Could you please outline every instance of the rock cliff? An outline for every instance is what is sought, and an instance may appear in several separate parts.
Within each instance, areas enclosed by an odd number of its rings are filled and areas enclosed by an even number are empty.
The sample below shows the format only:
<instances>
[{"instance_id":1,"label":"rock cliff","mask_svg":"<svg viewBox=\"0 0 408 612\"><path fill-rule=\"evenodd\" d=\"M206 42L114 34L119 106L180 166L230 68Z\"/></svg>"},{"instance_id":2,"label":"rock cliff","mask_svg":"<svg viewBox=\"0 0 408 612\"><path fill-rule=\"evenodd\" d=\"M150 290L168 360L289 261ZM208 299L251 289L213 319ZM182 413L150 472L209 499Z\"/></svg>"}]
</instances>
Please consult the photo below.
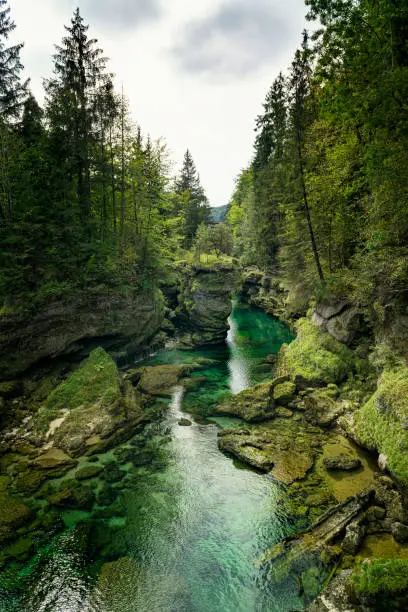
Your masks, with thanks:
<instances>
[{"instance_id":1,"label":"rock cliff","mask_svg":"<svg viewBox=\"0 0 408 612\"><path fill-rule=\"evenodd\" d=\"M79 292L57 301L52 301L39 309L0 316L0 380L10 379L20 374L43 359L52 358L71 353L89 353L90 348L102 344L106 347L121 347L128 352L137 352L160 328L164 315L164 303L162 293L157 290L139 292L135 289L129 289L122 293L105 291L91 292Z\"/></svg>"},{"instance_id":2,"label":"rock cliff","mask_svg":"<svg viewBox=\"0 0 408 612\"><path fill-rule=\"evenodd\" d=\"M178 298L179 305L177 311L178 323L185 334L184 340L187 344L196 345L216 344L225 340L228 330L228 318L232 309L231 294L239 288L239 274L237 268L232 264L216 264L210 267L199 265L183 264L179 271L180 279L180 292Z\"/></svg>"}]
</instances>

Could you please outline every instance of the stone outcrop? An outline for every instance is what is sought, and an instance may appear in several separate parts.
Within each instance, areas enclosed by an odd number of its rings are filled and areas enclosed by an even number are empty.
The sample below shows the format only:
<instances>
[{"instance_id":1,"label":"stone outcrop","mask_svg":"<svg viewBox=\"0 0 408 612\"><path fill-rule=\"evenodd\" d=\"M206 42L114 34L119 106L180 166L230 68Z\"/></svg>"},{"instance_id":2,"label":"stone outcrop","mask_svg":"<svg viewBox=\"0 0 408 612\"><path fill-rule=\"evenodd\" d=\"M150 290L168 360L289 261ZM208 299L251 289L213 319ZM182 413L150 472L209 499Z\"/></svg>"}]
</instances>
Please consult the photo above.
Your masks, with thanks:
<instances>
[{"instance_id":1,"label":"stone outcrop","mask_svg":"<svg viewBox=\"0 0 408 612\"><path fill-rule=\"evenodd\" d=\"M274 410L275 403L271 396L271 383L263 383L255 386L226 399L213 409L213 414L219 415L236 416L241 418L248 422L252 423L261 422L273 418L275 413Z\"/></svg>"},{"instance_id":2,"label":"stone outcrop","mask_svg":"<svg viewBox=\"0 0 408 612\"><path fill-rule=\"evenodd\" d=\"M158 290L146 291L130 289L123 292L77 292L43 305L36 311L0 315L0 378L7 380L20 374L43 359L52 358L73 353L88 354L92 345L116 348L129 352L136 352L156 334L162 323L164 315L164 305L162 293Z\"/></svg>"},{"instance_id":3,"label":"stone outcrop","mask_svg":"<svg viewBox=\"0 0 408 612\"><path fill-rule=\"evenodd\" d=\"M400 367L396 369L384 371L379 380L378 389L365 405L359 410L345 418L340 419L340 423L346 431L357 443L382 456L382 467L388 469L395 479L404 487L408 487L408 367Z\"/></svg>"},{"instance_id":4,"label":"stone outcrop","mask_svg":"<svg viewBox=\"0 0 408 612\"><path fill-rule=\"evenodd\" d=\"M279 317L284 318L285 304L287 293L282 286L279 280L271 275L265 273L255 267L251 267L244 271L242 279L242 293L246 300L252 305L262 309L267 313Z\"/></svg>"},{"instance_id":5,"label":"stone outcrop","mask_svg":"<svg viewBox=\"0 0 408 612\"><path fill-rule=\"evenodd\" d=\"M315 325L308 319L301 319L297 324L297 338L289 345L283 345L279 357L278 374L287 375L295 384L298 390L302 390L312 387L321 387L342 382L355 368L355 356L351 350Z\"/></svg>"},{"instance_id":6,"label":"stone outcrop","mask_svg":"<svg viewBox=\"0 0 408 612\"><path fill-rule=\"evenodd\" d=\"M251 466L264 472L270 473L272 477L283 484L290 484L306 477L307 473L313 468L318 451L320 431L308 424L288 419L277 418L271 422L267 422L259 426L251 426L247 428L236 428L221 430L218 435L218 443L220 450L235 457Z\"/></svg>"},{"instance_id":7,"label":"stone outcrop","mask_svg":"<svg viewBox=\"0 0 408 612\"><path fill-rule=\"evenodd\" d=\"M237 268L234 264L220 264L210 266L183 264L179 272L180 280L180 292L178 298L179 305L177 309L177 323L184 333L183 341L187 345L199 345L216 344L224 341L228 331L228 318L232 311L231 294L239 288L239 276Z\"/></svg>"},{"instance_id":8,"label":"stone outcrop","mask_svg":"<svg viewBox=\"0 0 408 612\"><path fill-rule=\"evenodd\" d=\"M316 306L312 319L315 325L326 331L338 341L348 345L352 343L358 333L362 317L360 310L345 300L339 300L328 303L321 303Z\"/></svg>"}]
</instances>

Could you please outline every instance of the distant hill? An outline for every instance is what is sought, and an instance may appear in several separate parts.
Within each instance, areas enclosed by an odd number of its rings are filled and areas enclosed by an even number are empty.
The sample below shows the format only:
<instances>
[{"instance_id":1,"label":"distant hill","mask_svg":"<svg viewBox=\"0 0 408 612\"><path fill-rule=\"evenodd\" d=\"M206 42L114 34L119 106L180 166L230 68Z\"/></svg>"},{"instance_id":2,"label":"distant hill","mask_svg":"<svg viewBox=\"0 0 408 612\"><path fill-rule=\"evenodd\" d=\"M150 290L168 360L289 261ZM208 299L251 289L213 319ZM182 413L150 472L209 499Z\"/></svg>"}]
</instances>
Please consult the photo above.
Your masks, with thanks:
<instances>
[{"instance_id":1,"label":"distant hill","mask_svg":"<svg viewBox=\"0 0 408 612\"><path fill-rule=\"evenodd\" d=\"M211 210L212 222L216 224L216 223L220 223L225 222L228 209L228 205L224 205L222 206L211 208Z\"/></svg>"}]
</instances>

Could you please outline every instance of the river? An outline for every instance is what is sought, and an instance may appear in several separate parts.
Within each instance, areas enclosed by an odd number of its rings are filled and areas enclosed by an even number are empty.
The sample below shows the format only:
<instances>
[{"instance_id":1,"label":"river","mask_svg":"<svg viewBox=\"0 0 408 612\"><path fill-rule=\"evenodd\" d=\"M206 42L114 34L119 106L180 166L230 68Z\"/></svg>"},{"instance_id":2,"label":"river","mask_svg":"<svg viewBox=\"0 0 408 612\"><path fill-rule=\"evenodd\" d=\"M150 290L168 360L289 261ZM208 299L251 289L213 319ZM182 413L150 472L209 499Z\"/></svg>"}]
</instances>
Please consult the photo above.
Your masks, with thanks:
<instances>
[{"instance_id":1,"label":"river","mask_svg":"<svg viewBox=\"0 0 408 612\"><path fill-rule=\"evenodd\" d=\"M9 568L0 578L0 611L5 612L283 612L304 609L293 583L276 588L257 561L265 551L294 529L279 509L286 490L264 475L248 469L222 454L217 447L218 428L239 424L238 419L210 418L211 408L225 394L237 392L267 378L271 368L265 364L265 356L277 353L283 342L293 339L287 327L256 309L235 302L226 346L192 351L165 350L151 358L147 364L191 363L200 358L208 361L208 366L191 376L200 378L188 393L181 387L175 389L168 408L160 420L149 426L145 433L149 448L155 450L155 460L150 464L136 467L122 462L120 468L127 476L110 488L116 500L117 514L109 517L103 514L74 511L63 513L66 531L53 537L51 530L49 542L23 568ZM119 452L131 448L137 439L97 459L102 464L117 459ZM179 426L181 417L192 420L192 426ZM95 481L94 486L102 487L103 483Z\"/></svg>"}]
</instances>

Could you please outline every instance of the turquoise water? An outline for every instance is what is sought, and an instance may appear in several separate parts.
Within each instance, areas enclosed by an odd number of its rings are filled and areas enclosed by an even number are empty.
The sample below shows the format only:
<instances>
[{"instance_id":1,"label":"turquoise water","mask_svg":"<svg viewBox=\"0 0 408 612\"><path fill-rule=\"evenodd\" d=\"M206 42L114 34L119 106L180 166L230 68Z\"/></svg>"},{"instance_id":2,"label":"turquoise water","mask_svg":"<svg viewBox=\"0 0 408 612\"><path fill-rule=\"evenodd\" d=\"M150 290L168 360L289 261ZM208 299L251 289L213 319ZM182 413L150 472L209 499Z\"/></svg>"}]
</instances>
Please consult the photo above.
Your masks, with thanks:
<instances>
[{"instance_id":1,"label":"turquoise water","mask_svg":"<svg viewBox=\"0 0 408 612\"><path fill-rule=\"evenodd\" d=\"M111 485L109 503L93 509L93 513L76 511L62 514L67 528L62 534L50 535L37 554L23 566L8 567L0 577L0 610L6 612L252 612L284 612L304 609L294 582L277 586L267 579L266 572L257 562L265 551L294 529L279 509L286 491L266 476L244 468L217 450L217 428L236 424L239 420L218 418L210 422L205 417L210 414L212 406L225 394L234 393L264 379L271 371L264 367L264 358L292 339L289 329L261 312L235 303L227 345L192 352L168 350L153 357L148 363L189 363L200 357L215 360L193 375L200 378L198 386L188 392L181 387L175 389L169 406L162 419L121 447L98 459L102 464L124 456L134 448L141 447L154 458L141 467L121 461L122 480ZM191 427L182 427L178 423L181 416L193 420ZM95 479L92 483L101 490L106 485Z\"/></svg>"}]
</instances>

